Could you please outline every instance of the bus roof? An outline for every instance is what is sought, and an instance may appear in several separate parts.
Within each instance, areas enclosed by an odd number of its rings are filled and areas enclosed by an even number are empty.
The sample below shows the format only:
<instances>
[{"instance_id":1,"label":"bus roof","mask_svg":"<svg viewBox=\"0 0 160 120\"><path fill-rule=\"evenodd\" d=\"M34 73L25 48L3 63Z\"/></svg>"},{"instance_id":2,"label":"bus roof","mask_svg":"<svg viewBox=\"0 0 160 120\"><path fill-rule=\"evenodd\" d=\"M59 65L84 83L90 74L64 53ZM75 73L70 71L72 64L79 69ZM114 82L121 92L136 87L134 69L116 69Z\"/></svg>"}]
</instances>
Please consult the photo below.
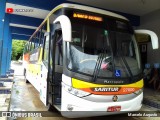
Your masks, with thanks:
<instances>
[{"instance_id":1,"label":"bus roof","mask_svg":"<svg viewBox=\"0 0 160 120\"><path fill-rule=\"evenodd\" d=\"M116 13L105 10L104 10L97 8L87 6L83 5L73 4L68 3L65 3L61 4L56 7L51 11L40 25L32 35L29 40L29 42L32 37L40 28L54 12L62 8L71 8L76 9L83 10L87 11L101 14L111 16L117 18L124 19L122 20L127 20L127 21L129 20L125 17L121 15L117 14Z\"/></svg>"},{"instance_id":2,"label":"bus roof","mask_svg":"<svg viewBox=\"0 0 160 120\"><path fill-rule=\"evenodd\" d=\"M121 15L117 14L116 13L105 10L104 10L97 8L87 6L83 5L73 4L68 3L65 3L61 4L58 6L57 7L61 6L62 7L70 8L82 10L88 11L101 14L110 16L118 18L123 19L128 21L129 20L125 17Z\"/></svg>"}]
</instances>

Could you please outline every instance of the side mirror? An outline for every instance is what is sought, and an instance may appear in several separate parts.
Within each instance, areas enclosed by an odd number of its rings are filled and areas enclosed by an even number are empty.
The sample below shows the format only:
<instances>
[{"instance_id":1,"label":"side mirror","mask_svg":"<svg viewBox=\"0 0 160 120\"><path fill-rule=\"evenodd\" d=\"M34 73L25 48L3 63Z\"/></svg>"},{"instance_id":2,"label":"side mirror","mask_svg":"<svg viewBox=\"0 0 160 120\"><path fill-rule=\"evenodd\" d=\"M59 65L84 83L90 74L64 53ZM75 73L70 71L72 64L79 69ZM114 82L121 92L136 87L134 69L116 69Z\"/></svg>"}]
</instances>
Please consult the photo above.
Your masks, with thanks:
<instances>
[{"instance_id":1,"label":"side mirror","mask_svg":"<svg viewBox=\"0 0 160 120\"><path fill-rule=\"evenodd\" d=\"M62 15L57 18L56 19L53 23L55 24L59 22L61 26L62 32L62 36L64 41L71 42L72 42L72 38L71 40L72 36L72 31L71 33L72 29L70 19L66 16L64 15Z\"/></svg>"},{"instance_id":2,"label":"side mirror","mask_svg":"<svg viewBox=\"0 0 160 120\"><path fill-rule=\"evenodd\" d=\"M152 47L154 49L158 49L159 47L158 38L156 34L157 33L152 32L154 31L146 30L135 30L135 34L140 34L149 35L151 39Z\"/></svg>"}]
</instances>

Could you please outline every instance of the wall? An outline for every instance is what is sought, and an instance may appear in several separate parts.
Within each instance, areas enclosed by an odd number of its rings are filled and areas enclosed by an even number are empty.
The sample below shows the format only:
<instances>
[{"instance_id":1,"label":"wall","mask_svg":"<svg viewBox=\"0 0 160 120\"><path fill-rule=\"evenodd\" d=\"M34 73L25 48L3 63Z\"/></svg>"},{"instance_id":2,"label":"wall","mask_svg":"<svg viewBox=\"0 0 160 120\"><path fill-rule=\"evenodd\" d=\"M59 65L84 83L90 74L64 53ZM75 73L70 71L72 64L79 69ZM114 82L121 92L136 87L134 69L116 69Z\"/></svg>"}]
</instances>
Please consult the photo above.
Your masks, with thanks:
<instances>
[{"instance_id":1,"label":"wall","mask_svg":"<svg viewBox=\"0 0 160 120\"><path fill-rule=\"evenodd\" d=\"M158 36L159 40L159 48L160 46L160 9L158 10L157 10L153 12L143 16L140 18L141 26L137 29L146 29L154 31ZM152 47L151 43L148 43L148 55L147 57L148 63L154 64L152 63L160 63L160 48L157 50L153 50Z\"/></svg>"}]
</instances>

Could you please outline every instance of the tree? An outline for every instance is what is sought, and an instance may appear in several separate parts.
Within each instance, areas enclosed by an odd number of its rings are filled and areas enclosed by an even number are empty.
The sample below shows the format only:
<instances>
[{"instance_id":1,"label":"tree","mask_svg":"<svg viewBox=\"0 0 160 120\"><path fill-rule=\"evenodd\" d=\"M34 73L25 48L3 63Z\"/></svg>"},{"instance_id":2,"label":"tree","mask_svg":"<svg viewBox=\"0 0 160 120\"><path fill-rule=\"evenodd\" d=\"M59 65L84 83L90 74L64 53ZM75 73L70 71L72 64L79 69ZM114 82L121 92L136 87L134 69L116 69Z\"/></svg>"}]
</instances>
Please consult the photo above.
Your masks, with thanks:
<instances>
[{"instance_id":1,"label":"tree","mask_svg":"<svg viewBox=\"0 0 160 120\"><path fill-rule=\"evenodd\" d=\"M23 54L24 45L25 45L27 41L19 40L13 40L12 43L12 60L18 60Z\"/></svg>"}]
</instances>

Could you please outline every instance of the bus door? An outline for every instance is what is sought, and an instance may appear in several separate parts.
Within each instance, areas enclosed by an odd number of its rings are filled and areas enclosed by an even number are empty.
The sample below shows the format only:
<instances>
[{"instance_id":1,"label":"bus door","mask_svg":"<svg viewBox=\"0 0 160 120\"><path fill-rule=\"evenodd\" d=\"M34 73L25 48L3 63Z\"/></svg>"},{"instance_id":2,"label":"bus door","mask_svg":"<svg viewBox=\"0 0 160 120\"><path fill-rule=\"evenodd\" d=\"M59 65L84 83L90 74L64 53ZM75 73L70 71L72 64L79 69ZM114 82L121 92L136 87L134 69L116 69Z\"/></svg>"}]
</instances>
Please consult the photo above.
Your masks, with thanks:
<instances>
[{"instance_id":1,"label":"bus door","mask_svg":"<svg viewBox=\"0 0 160 120\"><path fill-rule=\"evenodd\" d=\"M60 105L61 103L61 85L63 69L63 64L62 64L63 62L62 57L63 59L62 52L62 47L63 43L62 36L62 32L59 26L56 25L55 28L51 34L50 49L50 51L49 55L50 53L49 66L50 64L49 69L48 90L49 91L48 96L49 103L53 106L54 105Z\"/></svg>"}]
</instances>

